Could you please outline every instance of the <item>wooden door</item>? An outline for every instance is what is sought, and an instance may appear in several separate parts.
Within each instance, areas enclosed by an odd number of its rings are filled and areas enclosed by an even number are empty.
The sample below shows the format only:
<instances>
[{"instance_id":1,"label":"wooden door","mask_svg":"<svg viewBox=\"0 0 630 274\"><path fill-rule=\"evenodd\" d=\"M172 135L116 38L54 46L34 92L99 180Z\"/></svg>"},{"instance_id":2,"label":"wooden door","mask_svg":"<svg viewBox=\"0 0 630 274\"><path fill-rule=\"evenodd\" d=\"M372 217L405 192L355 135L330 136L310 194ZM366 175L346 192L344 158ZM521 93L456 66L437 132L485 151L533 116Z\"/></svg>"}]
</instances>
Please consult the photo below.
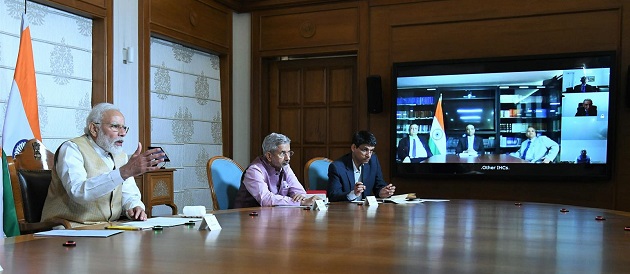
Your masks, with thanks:
<instances>
[{"instance_id":1,"label":"wooden door","mask_svg":"<svg viewBox=\"0 0 630 274\"><path fill-rule=\"evenodd\" d=\"M291 166L302 183L304 179L303 174L304 164L313 157L327 157L334 160L350 151L352 133L357 130L358 124L358 100L356 74L356 57L339 57L337 58L318 58L271 62L269 69L269 132L265 133L276 132L287 135L291 140L291 148L295 153L291 160Z\"/></svg>"}]
</instances>

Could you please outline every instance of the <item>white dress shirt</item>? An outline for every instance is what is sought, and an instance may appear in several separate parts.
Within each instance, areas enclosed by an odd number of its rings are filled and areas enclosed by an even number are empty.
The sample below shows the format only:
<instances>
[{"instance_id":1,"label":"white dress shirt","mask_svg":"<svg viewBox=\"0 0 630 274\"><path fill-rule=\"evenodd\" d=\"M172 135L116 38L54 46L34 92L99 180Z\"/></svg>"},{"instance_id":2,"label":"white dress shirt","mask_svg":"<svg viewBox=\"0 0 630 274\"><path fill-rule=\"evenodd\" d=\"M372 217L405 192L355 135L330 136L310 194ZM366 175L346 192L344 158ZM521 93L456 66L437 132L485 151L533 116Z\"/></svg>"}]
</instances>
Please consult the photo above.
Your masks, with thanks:
<instances>
[{"instance_id":1,"label":"white dress shirt","mask_svg":"<svg viewBox=\"0 0 630 274\"><path fill-rule=\"evenodd\" d=\"M409 136L409 143L410 141L409 148L409 157L413 159L416 158L424 158L428 157L427 151L417 135L413 136ZM413 154L413 147L415 143L415 155L411 155Z\"/></svg>"},{"instance_id":2,"label":"white dress shirt","mask_svg":"<svg viewBox=\"0 0 630 274\"><path fill-rule=\"evenodd\" d=\"M56 170L64 187L71 198L80 203L85 203L93 201L100 197L110 194L118 185L122 184L122 204L123 212L137 206L145 207L141 200L141 195L133 176L125 180L121 177L119 168L114 169L114 162L107 152L100 147L89 137L90 143L102 160L113 170L95 177L87 178L87 172L85 169L82 155L77 145L72 142L65 142L59 149L58 159L64 159L61 161L57 161Z\"/></svg>"},{"instance_id":3,"label":"white dress shirt","mask_svg":"<svg viewBox=\"0 0 630 274\"><path fill-rule=\"evenodd\" d=\"M362 169L362 165L358 166L358 167L354 164L354 160L353 162L353 166L355 183L356 185L356 182L359 182ZM349 201L360 200L361 200L362 196L362 195L357 196L356 194L355 196L354 188L348 193L347 197Z\"/></svg>"},{"instance_id":4,"label":"white dress shirt","mask_svg":"<svg viewBox=\"0 0 630 274\"><path fill-rule=\"evenodd\" d=\"M476 149L475 151L473 147L474 145L474 136L467 136L468 146L467 150L469 154L474 153L472 154L476 153Z\"/></svg>"}]
</instances>

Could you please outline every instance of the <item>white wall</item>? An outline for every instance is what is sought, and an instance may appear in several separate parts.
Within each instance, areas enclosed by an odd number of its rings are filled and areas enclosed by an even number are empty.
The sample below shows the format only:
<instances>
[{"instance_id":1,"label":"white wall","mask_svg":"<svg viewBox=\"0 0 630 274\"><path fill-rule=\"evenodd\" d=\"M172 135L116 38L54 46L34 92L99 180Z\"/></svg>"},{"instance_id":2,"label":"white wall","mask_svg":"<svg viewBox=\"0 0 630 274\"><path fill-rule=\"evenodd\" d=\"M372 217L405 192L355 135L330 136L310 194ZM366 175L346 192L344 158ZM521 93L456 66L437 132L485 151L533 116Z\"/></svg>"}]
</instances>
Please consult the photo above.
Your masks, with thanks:
<instances>
[{"instance_id":1,"label":"white wall","mask_svg":"<svg viewBox=\"0 0 630 274\"><path fill-rule=\"evenodd\" d=\"M234 160L244 168L250 163L250 145L251 125L250 112L251 106L250 102L251 82L251 14L239 14L233 13L233 77L232 81L233 85L233 144Z\"/></svg>"},{"instance_id":2,"label":"white wall","mask_svg":"<svg viewBox=\"0 0 630 274\"><path fill-rule=\"evenodd\" d=\"M125 116L125 122L130 128L123 146L125 152L130 155L136 150L139 139L138 91L138 64L136 56L133 62L123 63L123 48L130 47L135 51L138 47L138 0L114 0L113 6L114 10L113 31L113 88L114 104L121 109L121 111ZM143 151L148 144L143 144Z\"/></svg>"}]
</instances>

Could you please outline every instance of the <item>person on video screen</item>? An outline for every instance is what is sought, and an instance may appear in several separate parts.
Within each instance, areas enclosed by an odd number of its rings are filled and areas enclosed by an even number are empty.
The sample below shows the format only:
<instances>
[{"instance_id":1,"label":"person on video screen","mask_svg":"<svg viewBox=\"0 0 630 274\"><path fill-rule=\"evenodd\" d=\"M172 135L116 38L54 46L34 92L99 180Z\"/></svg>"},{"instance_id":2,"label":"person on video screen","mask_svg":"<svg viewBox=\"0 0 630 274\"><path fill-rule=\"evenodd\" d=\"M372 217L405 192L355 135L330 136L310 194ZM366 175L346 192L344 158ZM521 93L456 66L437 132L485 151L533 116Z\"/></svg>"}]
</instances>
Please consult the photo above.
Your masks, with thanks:
<instances>
[{"instance_id":1,"label":"person on video screen","mask_svg":"<svg viewBox=\"0 0 630 274\"><path fill-rule=\"evenodd\" d=\"M426 141L418 136L418 130L419 128L417 124L411 124L409 128L409 135L405 137L400 140L397 149L397 159L405 163L419 163L427 158L433 156L428 146Z\"/></svg>"},{"instance_id":2,"label":"person on video screen","mask_svg":"<svg viewBox=\"0 0 630 274\"><path fill-rule=\"evenodd\" d=\"M578 157L577 156L576 163L581 164L590 164L590 158L587 154L587 151L584 149L583 149Z\"/></svg>"},{"instance_id":3,"label":"person on video screen","mask_svg":"<svg viewBox=\"0 0 630 274\"><path fill-rule=\"evenodd\" d=\"M579 107L578 105L577 110L575 116L597 116L597 106L593 106L593 101L590 99L584 99L583 103Z\"/></svg>"},{"instance_id":4,"label":"person on video screen","mask_svg":"<svg viewBox=\"0 0 630 274\"><path fill-rule=\"evenodd\" d=\"M485 153L483 141L482 137L475 136L475 129L474 125L470 124L466 126L466 136L460 137L456 149L456 153L459 154L465 153L464 154L476 156L477 155L482 155Z\"/></svg>"},{"instance_id":5,"label":"person on video screen","mask_svg":"<svg viewBox=\"0 0 630 274\"><path fill-rule=\"evenodd\" d=\"M559 145L553 140L546 136L536 136L536 130L532 125L527 128L526 134L527 140L522 143L520 149L510 155L517 157L532 163L549 163L554 161L559 152Z\"/></svg>"},{"instance_id":6,"label":"person on video screen","mask_svg":"<svg viewBox=\"0 0 630 274\"><path fill-rule=\"evenodd\" d=\"M586 84L586 80L588 79L584 76L582 76L580 80L581 84L574 86L573 91L574 92L578 93L583 92L596 92L597 90L597 88L592 86L593 85Z\"/></svg>"}]
</instances>

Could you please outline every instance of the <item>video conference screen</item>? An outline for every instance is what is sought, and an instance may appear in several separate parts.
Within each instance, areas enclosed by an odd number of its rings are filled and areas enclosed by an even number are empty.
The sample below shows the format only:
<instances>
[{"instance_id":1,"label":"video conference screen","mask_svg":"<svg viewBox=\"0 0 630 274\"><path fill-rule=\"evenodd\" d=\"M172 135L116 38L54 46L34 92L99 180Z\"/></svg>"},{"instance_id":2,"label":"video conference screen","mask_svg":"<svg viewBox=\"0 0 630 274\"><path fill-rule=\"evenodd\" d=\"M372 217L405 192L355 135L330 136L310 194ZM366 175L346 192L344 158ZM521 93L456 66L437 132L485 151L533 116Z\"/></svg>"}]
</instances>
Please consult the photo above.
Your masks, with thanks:
<instances>
[{"instance_id":1,"label":"video conference screen","mask_svg":"<svg viewBox=\"0 0 630 274\"><path fill-rule=\"evenodd\" d=\"M616 90L616 52L592 52L559 55L527 56L506 58L399 63L393 64L394 94L391 134L392 138L392 168L395 176L411 177L421 175L452 176L464 178L494 176L506 178L520 178L524 177L546 179L591 178L609 178L612 162L613 135L610 131L614 122Z\"/></svg>"}]
</instances>

